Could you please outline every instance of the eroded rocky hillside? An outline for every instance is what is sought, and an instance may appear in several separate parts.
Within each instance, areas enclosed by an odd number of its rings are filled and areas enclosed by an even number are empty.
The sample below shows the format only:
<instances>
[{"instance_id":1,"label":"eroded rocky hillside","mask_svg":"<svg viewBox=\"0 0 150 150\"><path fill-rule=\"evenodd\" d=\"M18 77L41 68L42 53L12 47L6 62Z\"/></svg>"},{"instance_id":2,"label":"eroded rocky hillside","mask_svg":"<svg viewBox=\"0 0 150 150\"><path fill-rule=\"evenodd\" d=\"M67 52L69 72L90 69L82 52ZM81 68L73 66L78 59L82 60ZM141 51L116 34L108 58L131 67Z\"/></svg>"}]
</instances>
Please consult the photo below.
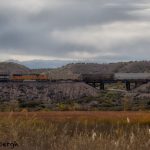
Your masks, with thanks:
<instances>
[{"instance_id":1,"label":"eroded rocky hillside","mask_svg":"<svg viewBox=\"0 0 150 150\"><path fill-rule=\"evenodd\" d=\"M25 83L0 83L0 100L2 101L19 100L23 100L27 101L32 100L48 100L46 101L52 100L59 101L68 100L77 99L90 96L97 96L98 94L98 90L84 83L53 83L37 82L33 82L31 83L27 82Z\"/></svg>"}]
</instances>

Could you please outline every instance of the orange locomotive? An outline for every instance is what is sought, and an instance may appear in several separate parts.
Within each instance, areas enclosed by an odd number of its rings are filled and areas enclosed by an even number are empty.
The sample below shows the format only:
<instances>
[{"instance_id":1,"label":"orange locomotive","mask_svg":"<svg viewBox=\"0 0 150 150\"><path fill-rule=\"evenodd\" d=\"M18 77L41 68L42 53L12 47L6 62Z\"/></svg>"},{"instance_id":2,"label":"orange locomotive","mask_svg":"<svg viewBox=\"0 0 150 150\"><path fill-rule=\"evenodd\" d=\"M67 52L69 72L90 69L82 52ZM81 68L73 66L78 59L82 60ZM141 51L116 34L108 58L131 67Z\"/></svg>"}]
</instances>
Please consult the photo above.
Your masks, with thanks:
<instances>
[{"instance_id":1,"label":"orange locomotive","mask_svg":"<svg viewBox=\"0 0 150 150\"><path fill-rule=\"evenodd\" d=\"M10 78L11 81L48 81L49 80L47 75L41 74L13 74Z\"/></svg>"}]
</instances>

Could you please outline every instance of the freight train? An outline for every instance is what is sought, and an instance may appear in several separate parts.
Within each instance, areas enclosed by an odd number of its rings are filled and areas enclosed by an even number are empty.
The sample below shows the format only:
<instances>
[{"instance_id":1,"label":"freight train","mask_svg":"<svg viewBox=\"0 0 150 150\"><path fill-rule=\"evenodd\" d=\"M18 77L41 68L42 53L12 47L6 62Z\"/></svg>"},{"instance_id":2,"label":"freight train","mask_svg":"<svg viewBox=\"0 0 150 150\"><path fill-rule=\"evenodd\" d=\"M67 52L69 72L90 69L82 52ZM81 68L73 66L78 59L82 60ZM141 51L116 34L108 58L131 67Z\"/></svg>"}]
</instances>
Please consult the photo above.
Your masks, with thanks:
<instances>
[{"instance_id":1,"label":"freight train","mask_svg":"<svg viewBox=\"0 0 150 150\"><path fill-rule=\"evenodd\" d=\"M111 81L109 82L113 81L111 82L116 81L134 81L138 80L145 81L150 81L150 73L116 73L112 74L82 74L82 80L88 83L89 81L89 83L92 82L98 82L96 83L103 81Z\"/></svg>"},{"instance_id":2,"label":"freight train","mask_svg":"<svg viewBox=\"0 0 150 150\"><path fill-rule=\"evenodd\" d=\"M0 80L1 82L14 81L48 81L49 80L47 75L41 74L13 74L11 75L7 74L0 74Z\"/></svg>"},{"instance_id":3,"label":"freight train","mask_svg":"<svg viewBox=\"0 0 150 150\"><path fill-rule=\"evenodd\" d=\"M150 73L116 73L112 74L81 74L78 79L67 79L69 80L63 79L51 79L47 76L49 75L41 74L11 74L13 75L5 74L0 74L0 82L15 81L13 82L21 81L19 82L26 81L56 81L54 82L61 81L76 81L74 82L82 81L88 83L89 83L93 82L98 83L102 81L110 82L117 81L134 81L138 80L145 81L150 81Z\"/></svg>"}]
</instances>

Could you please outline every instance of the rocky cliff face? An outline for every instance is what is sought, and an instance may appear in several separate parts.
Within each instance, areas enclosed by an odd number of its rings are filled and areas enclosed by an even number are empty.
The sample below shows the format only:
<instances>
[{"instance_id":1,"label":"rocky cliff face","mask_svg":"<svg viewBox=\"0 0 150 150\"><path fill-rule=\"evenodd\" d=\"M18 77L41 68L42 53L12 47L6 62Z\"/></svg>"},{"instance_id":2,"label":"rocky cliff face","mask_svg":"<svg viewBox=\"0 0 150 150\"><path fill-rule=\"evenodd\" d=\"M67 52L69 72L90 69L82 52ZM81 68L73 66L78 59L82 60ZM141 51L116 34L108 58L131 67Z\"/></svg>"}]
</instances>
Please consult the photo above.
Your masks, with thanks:
<instances>
[{"instance_id":1,"label":"rocky cliff face","mask_svg":"<svg viewBox=\"0 0 150 150\"><path fill-rule=\"evenodd\" d=\"M51 100L60 101L65 100L69 100L76 99L88 96L97 96L99 91L90 86L83 83L52 83L46 82L48 83L42 82L27 82L25 83L0 83L0 101L20 100L26 100L24 101L33 100L47 100L45 101Z\"/></svg>"}]
</instances>

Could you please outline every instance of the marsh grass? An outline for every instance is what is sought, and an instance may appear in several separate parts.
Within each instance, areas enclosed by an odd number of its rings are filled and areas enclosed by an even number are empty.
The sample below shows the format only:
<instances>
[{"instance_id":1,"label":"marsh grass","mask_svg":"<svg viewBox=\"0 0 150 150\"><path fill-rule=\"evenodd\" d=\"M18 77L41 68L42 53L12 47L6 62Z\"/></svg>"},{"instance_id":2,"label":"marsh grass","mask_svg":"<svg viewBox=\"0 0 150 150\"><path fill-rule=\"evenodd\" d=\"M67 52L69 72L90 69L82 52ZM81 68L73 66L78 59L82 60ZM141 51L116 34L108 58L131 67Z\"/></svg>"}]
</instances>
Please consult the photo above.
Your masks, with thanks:
<instances>
[{"instance_id":1,"label":"marsh grass","mask_svg":"<svg viewBox=\"0 0 150 150\"><path fill-rule=\"evenodd\" d=\"M13 149L26 150L113 150L150 150L150 120L145 120L145 123L141 117L142 122L130 123L132 122L127 121L129 118L125 120L116 122L118 121L110 122L113 120L100 120L96 119L92 120L85 117L81 119L77 118L69 118L65 117L60 119L61 120L55 119L51 119L39 118L36 114L32 116L25 111L22 116L17 116L13 117L13 113L9 113L9 115L5 115L1 116L0 121L0 142L7 141L16 141L20 146Z\"/></svg>"}]
</instances>

